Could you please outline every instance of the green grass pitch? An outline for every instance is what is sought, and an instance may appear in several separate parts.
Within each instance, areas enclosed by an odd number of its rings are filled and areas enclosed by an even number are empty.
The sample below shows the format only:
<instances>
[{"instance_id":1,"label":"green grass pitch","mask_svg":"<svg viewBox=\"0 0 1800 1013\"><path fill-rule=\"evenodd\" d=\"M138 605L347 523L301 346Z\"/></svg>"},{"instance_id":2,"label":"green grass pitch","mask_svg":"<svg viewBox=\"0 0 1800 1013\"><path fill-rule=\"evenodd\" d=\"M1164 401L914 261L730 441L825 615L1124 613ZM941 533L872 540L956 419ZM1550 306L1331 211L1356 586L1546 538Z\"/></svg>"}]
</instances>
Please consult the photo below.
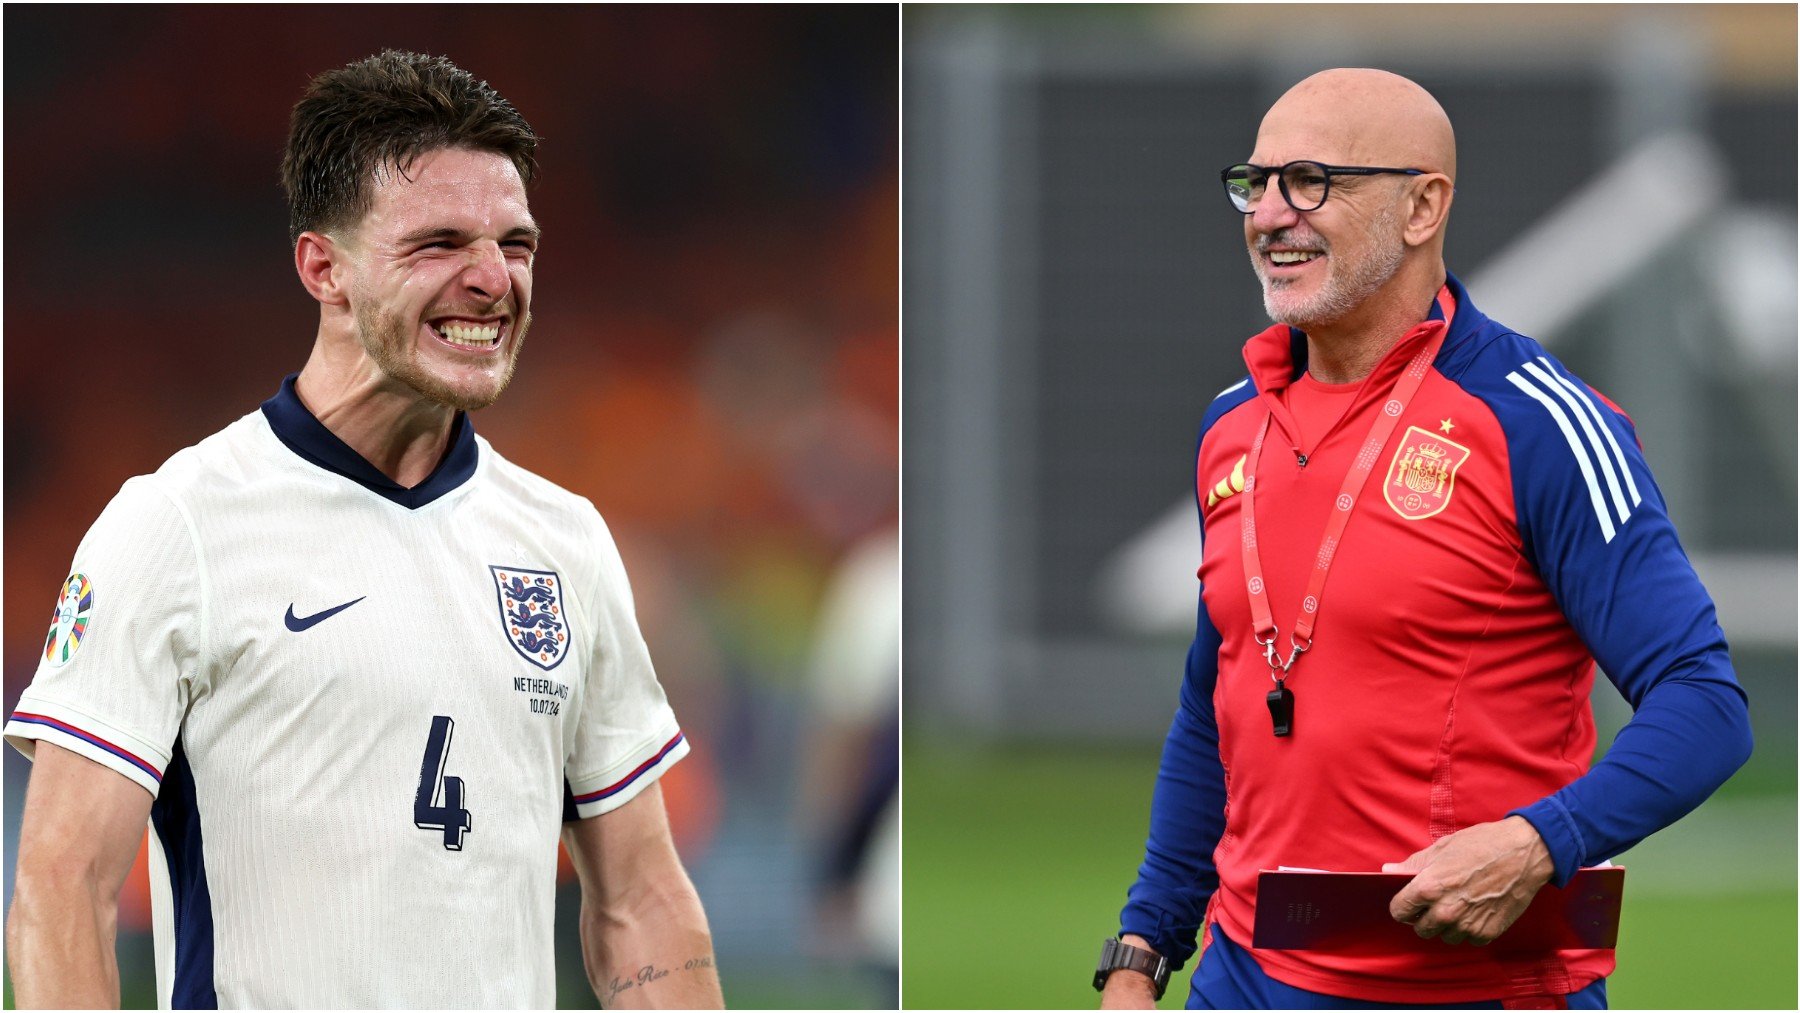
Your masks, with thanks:
<instances>
[{"instance_id":1,"label":"green grass pitch","mask_svg":"<svg viewBox=\"0 0 1800 1013\"><path fill-rule=\"evenodd\" d=\"M903 866L903 1005L910 1008L1095 1008L1098 998L1089 983L1102 938L1111 931L1139 859L1156 759L1156 745L1110 750L1066 748L980 752L909 741L905 750ZM1777 884L1739 890L1683 887L1679 863L1643 861L1644 874L1628 881L1618 969L1609 982L1609 1001L1617 1008L1796 1008L1796 911L1793 789L1790 781L1763 788L1775 809L1787 815L1746 854L1742 841L1719 862L1767 862ZM1707 854L1707 842L1692 837L1731 829L1708 829L1705 809L1658 837L1687 834L1695 852ZM1161 1008L1180 1009L1186 997L1186 971L1172 981ZM1636 850L1620 860L1631 869Z\"/></svg>"}]
</instances>

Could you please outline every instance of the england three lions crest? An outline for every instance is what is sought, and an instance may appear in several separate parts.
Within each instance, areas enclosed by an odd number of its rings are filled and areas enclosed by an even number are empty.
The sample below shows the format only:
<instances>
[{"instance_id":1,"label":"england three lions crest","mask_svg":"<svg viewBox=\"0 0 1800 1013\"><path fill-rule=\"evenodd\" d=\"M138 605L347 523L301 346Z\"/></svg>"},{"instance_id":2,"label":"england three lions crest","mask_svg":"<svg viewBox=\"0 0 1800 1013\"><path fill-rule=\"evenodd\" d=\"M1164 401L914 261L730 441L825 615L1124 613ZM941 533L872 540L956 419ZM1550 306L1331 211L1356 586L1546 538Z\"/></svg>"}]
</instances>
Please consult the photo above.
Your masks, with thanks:
<instances>
[{"instance_id":1,"label":"england three lions crest","mask_svg":"<svg viewBox=\"0 0 1800 1013\"><path fill-rule=\"evenodd\" d=\"M1470 449L1418 427L1409 427L1391 462L1383 488L1388 504L1402 517L1409 520L1429 518L1445 509L1453 492L1456 471L1470 455Z\"/></svg>"},{"instance_id":2,"label":"england three lions crest","mask_svg":"<svg viewBox=\"0 0 1800 1013\"><path fill-rule=\"evenodd\" d=\"M555 572L489 565L495 581L502 624L510 643L521 656L544 670L553 669L561 662L569 644L567 620L561 579Z\"/></svg>"}]
</instances>

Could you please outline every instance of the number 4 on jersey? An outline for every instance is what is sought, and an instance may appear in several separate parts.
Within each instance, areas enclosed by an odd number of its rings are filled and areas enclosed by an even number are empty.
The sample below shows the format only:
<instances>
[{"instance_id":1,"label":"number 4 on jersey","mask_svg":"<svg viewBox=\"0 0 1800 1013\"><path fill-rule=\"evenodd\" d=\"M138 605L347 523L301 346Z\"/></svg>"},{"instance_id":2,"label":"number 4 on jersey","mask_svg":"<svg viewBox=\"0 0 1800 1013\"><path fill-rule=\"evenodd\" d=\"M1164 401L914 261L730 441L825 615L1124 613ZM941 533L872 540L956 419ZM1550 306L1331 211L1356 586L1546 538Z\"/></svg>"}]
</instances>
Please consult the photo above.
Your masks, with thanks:
<instances>
[{"instance_id":1,"label":"number 4 on jersey","mask_svg":"<svg viewBox=\"0 0 1800 1013\"><path fill-rule=\"evenodd\" d=\"M414 805L415 825L421 829L442 830L444 848L454 851L462 850L463 834L472 828L470 812L463 807L464 797L463 780L457 776L445 777L443 773L455 723L447 716L434 716L421 767L421 774Z\"/></svg>"}]
</instances>

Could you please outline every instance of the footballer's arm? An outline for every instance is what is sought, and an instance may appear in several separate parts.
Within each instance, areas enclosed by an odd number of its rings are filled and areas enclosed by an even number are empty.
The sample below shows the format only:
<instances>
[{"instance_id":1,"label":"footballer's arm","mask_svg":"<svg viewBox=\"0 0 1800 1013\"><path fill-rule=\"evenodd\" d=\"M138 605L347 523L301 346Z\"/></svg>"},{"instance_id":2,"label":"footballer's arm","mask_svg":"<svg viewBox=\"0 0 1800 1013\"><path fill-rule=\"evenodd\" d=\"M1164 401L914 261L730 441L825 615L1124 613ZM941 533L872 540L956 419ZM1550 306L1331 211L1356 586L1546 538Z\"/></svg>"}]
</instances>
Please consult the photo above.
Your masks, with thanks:
<instances>
[{"instance_id":1,"label":"footballer's arm","mask_svg":"<svg viewBox=\"0 0 1800 1013\"><path fill-rule=\"evenodd\" d=\"M1126 1009L1149 1010L1156 1009L1155 982L1150 976L1128 968L1121 968L1113 970L1106 980L1102 993L1101 1009ZM1120 941L1152 953L1157 952L1147 939L1133 934L1120 934Z\"/></svg>"},{"instance_id":2,"label":"footballer's arm","mask_svg":"<svg viewBox=\"0 0 1800 1013\"><path fill-rule=\"evenodd\" d=\"M565 825L563 836L581 883L582 901L579 925L587 976L603 1008L659 1008L720 1009L724 1006L705 913L674 849L659 784L654 783L616 810Z\"/></svg>"},{"instance_id":3,"label":"footballer's arm","mask_svg":"<svg viewBox=\"0 0 1800 1013\"><path fill-rule=\"evenodd\" d=\"M123 775L71 751L41 741L36 744L19 839L13 901L6 927L6 953L18 1008L118 1008L120 998L115 946L119 894L143 838L153 798L144 788Z\"/></svg>"}]
</instances>

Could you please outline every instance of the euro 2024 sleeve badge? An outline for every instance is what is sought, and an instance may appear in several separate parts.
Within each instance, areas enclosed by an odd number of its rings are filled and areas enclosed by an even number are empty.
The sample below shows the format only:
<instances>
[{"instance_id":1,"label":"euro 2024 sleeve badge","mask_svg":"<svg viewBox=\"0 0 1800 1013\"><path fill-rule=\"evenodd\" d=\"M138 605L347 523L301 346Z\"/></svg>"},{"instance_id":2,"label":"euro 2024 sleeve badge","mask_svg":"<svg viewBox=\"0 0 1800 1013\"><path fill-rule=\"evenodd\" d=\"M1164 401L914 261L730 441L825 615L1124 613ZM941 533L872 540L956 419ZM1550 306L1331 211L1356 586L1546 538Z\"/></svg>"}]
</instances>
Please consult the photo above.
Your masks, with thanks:
<instances>
[{"instance_id":1,"label":"euro 2024 sleeve badge","mask_svg":"<svg viewBox=\"0 0 1800 1013\"><path fill-rule=\"evenodd\" d=\"M495 581L502 624L512 646L522 657L545 670L553 669L562 661L568 642L566 613L563 608L562 583L556 572L490 565L489 569Z\"/></svg>"},{"instance_id":2,"label":"euro 2024 sleeve badge","mask_svg":"<svg viewBox=\"0 0 1800 1013\"><path fill-rule=\"evenodd\" d=\"M1391 462L1383 488L1384 496L1391 507L1405 520L1420 520L1433 516L1446 508L1453 492L1456 470L1471 456L1469 448L1412 425L1407 431Z\"/></svg>"},{"instance_id":3,"label":"euro 2024 sleeve badge","mask_svg":"<svg viewBox=\"0 0 1800 1013\"><path fill-rule=\"evenodd\" d=\"M94 604L94 590L91 582L85 574L77 572L69 575L62 586L51 621L44 649L44 661L54 667L61 667L72 659L88 629Z\"/></svg>"}]
</instances>

